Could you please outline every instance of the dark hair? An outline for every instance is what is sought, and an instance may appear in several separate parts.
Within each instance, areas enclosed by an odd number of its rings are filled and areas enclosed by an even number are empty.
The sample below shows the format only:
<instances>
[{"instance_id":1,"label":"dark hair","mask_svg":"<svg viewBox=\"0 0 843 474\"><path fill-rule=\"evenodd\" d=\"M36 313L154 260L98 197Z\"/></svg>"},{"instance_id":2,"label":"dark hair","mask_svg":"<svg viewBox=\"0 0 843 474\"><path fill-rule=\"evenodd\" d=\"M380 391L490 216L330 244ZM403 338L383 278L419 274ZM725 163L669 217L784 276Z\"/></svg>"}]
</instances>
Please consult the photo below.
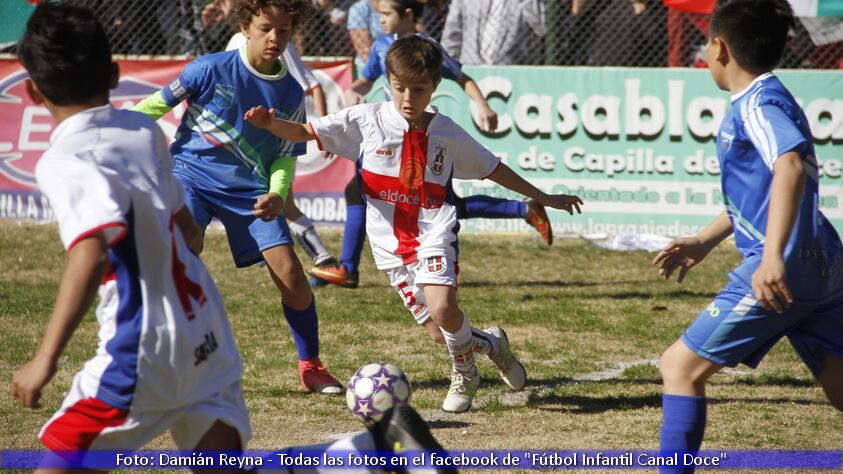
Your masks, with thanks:
<instances>
[{"instance_id":1,"label":"dark hair","mask_svg":"<svg viewBox=\"0 0 843 474\"><path fill-rule=\"evenodd\" d=\"M25 32L17 47L17 53L21 62L38 88L47 100L59 106L78 105L100 97L107 100L112 77L112 60L110 44L102 26L91 11L82 7L49 3L41 3L34 11L27 23Z\"/></svg>"},{"instance_id":2,"label":"dark hair","mask_svg":"<svg viewBox=\"0 0 843 474\"><path fill-rule=\"evenodd\" d=\"M277 7L285 11L291 15L293 29L311 13L311 5L309 1L301 0L237 0L236 9L236 17L239 25L249 25L254 17L260 15L261 11L271 7Z\"/></svg>"},{"instance_id":3,"label":"dark hair","mask_svg":"<svg viewBox=\"0 0 843 474\"><path fill-rule=\"evenodd\" d=\"M390 47L387 53L385 62L387 74L392 74L398 79L404 81L424 80L429 78L432 82L437 83L441 77L443 54L440 46L432 41L417 35L411 35L396 40Z\"/></svg>"},{"instance_id":4,"label":"dark hair","mask_svg":"<svg viewBox=\"0 0 843 474\"><path fill-rule=\"evenodd\" d=\"M791 6L787 0L720 0L717 5L710 20L709 34L711 38L720 37L724 40L737 63L748 70L755 72L769 71L779 64L786 44L789 30L794 24L794 18Z\"/></svg>"},{"instance_id":5,"label":"dark hair","mask_svg":"<svg viewBox=\"0 0 843 474\"><path fill-rule=\"evenodd\" d=\"M420 20L424 10L425 6L428 6L435 9L439 8L439 0L386 0L392 3L394 8L402 18L406 10L409 8L412 12L416 21Z\"/></svg>"}]
</instances>

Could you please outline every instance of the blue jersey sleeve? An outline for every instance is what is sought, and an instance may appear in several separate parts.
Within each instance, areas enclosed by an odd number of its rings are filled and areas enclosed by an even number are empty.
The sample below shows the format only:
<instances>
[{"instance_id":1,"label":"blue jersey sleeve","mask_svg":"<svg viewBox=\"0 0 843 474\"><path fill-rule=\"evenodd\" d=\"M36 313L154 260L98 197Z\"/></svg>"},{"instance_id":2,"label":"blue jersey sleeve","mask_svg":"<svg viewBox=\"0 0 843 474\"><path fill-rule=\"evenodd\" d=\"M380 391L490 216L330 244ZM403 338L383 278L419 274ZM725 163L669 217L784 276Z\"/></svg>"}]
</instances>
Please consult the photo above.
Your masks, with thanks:
<instances>
[{"instance_id":1,"label":"blue jersey sleeve","mask_svg":"<svg viewBox=\"0 0 843 474\"><path fill-rule=\"evenodd\" d=\"M798 124L779 106L767 103L756 106L747 112L744 123L747 134L754 146L762 157L768 167L772 169L776 160L781 156L790 151L797 151L804 157L804 148L809 143L810 137L806 136Z\"/></svg>"},{"instance_id":2,"label":"blue jersey sleeve","mask_svg":"<svg viewBox=\"0 0 843 474\"><path fill-rule=\"evenodd\" d=\"M162 89L162 95L165 102L172 107L185 100L194 97L200 93L203 84L208 73L207 69L198 59L185 66L178 78Z\"/></svg>"},{"instance_id":3,"label":"blue jersey sleeve","mask_svg":"<svg viewBox=\"0 0 843 474\"><path fill-rule=\"evenodd\" d=\"M279 156L281 157L290 156L300 156L307 153L307 143L305 142L297 143L284 140ZM290 120L301 124L307 124L304 98L303 98L298 108L290 118Z\"/></svg>"},{"instance_id":4,"label":"blue jersey sleeve","mask_svg":"<svg viewBox=\"0 0 843 474\"><path fill-rule=\"evenodd\" d=\"M378 55L380 41L377 41L372 44L367 61L361 71L361 76L372 83L380 77L380 76L385 74L385 71L382 69L379 54Z\"/></svg>"},{"instance_id":5,"label":"blue jersey sleeve","mask_svg":"<svg viewBox=\"0 0 843 474\"><path fill-rule=\"evenodd\" d=\"M456 81L462 74L461 70L462 64L451 56L440 46L440 50L442 51L443 55L443 61L442 76L447 79L454 80Z\"/></svg>"}]
</instances>

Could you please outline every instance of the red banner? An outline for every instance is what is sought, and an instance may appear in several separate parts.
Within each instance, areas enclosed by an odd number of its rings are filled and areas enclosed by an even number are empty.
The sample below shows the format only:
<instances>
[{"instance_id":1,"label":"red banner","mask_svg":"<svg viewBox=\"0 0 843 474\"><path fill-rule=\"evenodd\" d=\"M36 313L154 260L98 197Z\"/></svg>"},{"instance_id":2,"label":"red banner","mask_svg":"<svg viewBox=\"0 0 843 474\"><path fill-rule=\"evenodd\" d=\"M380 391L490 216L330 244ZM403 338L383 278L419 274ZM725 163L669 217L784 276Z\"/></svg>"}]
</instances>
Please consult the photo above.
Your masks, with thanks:
<instances>
[{"instance_id":1,"label":"red banner","mask_svg":"<svg viewBox=\"0 0 843 474\"><path fill-rule=\"evenodd\" d=\"M49 139L55 125L46 108L32 104L25 91L25 80L28 76L20 64L13 60L0 60L0 177L0 218L48 220L52 218L51 209L38 190L34 175L35 165L49 145ZM345 217L344 188L354 171L353 163L344 159L326 160L311 142L307 154L299 158L294 185L296 199L303 211L316 221L329 222L343 222ZM130 108L142 99L165 86L178 76L187 60L119 60L121 75L118 87L111 92L111 101L117 108ZM308 62L326 93L329 111L339 110L343 105L342 92L349 87L352 79L352 61ZM184 102L157 122L165 133L172 139L186 106ZM308 103L308 116L313 117L312 106Z\"/></svg>"}]
</instances>

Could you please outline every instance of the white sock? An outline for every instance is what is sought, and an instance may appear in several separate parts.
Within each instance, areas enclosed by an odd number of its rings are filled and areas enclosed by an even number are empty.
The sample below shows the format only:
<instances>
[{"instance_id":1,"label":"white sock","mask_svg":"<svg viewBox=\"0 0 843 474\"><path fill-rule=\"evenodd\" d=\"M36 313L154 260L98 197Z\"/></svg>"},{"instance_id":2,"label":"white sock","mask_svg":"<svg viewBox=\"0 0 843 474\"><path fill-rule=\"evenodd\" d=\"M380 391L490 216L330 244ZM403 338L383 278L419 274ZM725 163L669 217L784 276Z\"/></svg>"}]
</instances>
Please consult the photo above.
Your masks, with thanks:
<instances>
[{"instance_id":1,"label":"white sock","mask_svg":"<svg viewBox=\"0 0 843 474\"><path fill-rule=\"evenodd\" d=\"M451 357L453 366L456 371L467 374L472 372L475 368L474 355L474 343L471 328L467 318L463 313L461 327L454 333L450 333L443 328L441 328L449 353Z\"/></svg>"},{"instance_id":2,"label":"white sock","mask_svg":"<svg viewBox=\"0 0 843 474\"><path fill-rule=\"evenodd\" d=\"M316 265L320 264L331 258L332 258L318 234L312 221L307 216L303 215L294 221L289 222L290 229L297 241Z\"/></svg>"}]
</instances>

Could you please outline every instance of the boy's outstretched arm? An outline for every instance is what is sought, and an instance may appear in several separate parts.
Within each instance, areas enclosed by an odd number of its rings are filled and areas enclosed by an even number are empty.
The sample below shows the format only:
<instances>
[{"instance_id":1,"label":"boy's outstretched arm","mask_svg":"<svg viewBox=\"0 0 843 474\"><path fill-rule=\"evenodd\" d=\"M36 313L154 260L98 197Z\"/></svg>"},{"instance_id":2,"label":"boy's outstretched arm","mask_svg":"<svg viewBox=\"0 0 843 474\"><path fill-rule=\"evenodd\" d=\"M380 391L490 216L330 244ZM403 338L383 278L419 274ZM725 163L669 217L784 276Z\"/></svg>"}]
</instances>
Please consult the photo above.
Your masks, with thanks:
<instances>
[{"instance_id":1,"label":"boy's outstretched arm","mask_svg":"<svg viewBox=\"0 0 843 474\"><path fill-rule=\"evenodd\" d=\"M275 119L275 109L267 109L262 106L250 108L244 115L244 119L255 127L266 129L275 135L286 140L299 143L313 140L317 137L313 133L309 125L282 119Z\"/></svg>"},{"instance_id":2,"label":"boy's outstretched arm","mask_svg":"<svg viewBox=\"0 0 843 474\"><path fill-rule=\"evenodd\" d=\"M365 102L365 96L371 89L374 83L363 77L358 77L351 85L344 95L345 102L347 107L363 103Z\"/></svg>"},{"instance_id":3,"label":"boy's outstretched arm","mask_svg":"<svg viewBox=\"0 0 843 474\"><path fill-rule=\"evenodd\" d=\"M42 389L54 375L58 359L82 318L92 304L108 261L105 238L100 231L77 242L69 251L69 259L62 277L51 317L36 355L13 375L11 393L24 407L38 408Z\"/></svg>"},{"instance_id":4,"label":"boy's outstretched arm","mask_svg":"<svg viewBox=\"0 0 843 474\"><path fill-rule=\"evenodd\" d=\"M490 175L486 178L506 188L531 198L543 205L567 211L571 215L575 209L581 215L580 205L584 204L580 197L561 194L559 195L550 195L540 190L510 169L506 164L500 163Z\"/></svg>"},{"instance_id":5,"label":"boy's outstretched arm","mask_svg":"<svg viewBox=\"0 0 843 474\"><path fill-rule=\"evenodd\" d=\"M658 253L651 263L659 267L659 276L668 280L676 269L680 269L676 282L681 283L689 270L702 261L714 247L732 234L732 224L725 209L695 236L674 239Z\"/></svg>"},{"instance_id":6,"label":"boy's outstretched arm","mask_svg":"<svg viewBox=\"0 0 843 474\"><path fill-rule=\"evenodd\" d=\"M478 85L471 77L464 73L460 75L457 81L472 101L477 105L479 112L478 116L480 128L483 132L491 133L496 131L498 123L498 116L489 106Z\"/></svg>"},{"instance_id":7,"label":"boy's outstretched arm","mask_svg":"<svg viewBox=\"0 0 843 474\"><path fill-rule=\"evenodd\" d=\"M774 164L764 248L761 264L751 278L755 297L764 309L781 313L793 303L793 297L786 283L783 254L793 228L804 192L805 182L805 170L801 155L793 150L779 157Z\"/></svg>"}]
</instances>

